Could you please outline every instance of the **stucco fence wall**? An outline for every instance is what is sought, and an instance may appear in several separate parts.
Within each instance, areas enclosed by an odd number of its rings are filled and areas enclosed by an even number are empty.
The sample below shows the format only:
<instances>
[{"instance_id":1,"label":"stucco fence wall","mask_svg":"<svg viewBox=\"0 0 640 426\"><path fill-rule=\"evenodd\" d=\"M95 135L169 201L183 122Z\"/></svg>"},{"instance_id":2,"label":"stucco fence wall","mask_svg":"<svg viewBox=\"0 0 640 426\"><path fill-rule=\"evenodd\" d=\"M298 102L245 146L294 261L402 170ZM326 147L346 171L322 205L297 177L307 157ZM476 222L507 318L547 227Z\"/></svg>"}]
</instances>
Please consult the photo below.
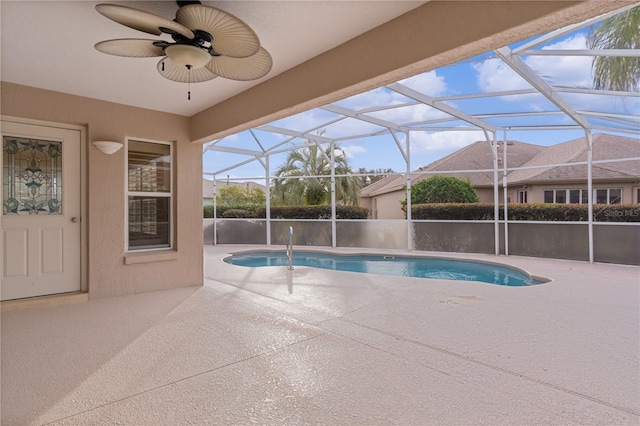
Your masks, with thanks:
<instances>
[{"instance_id":1,"label":"stucco fence wall","mask_svg":"<svg viewBox=\"0 0 640 426\"><path fill-rule=\"evenodd\" d=\"M589 261L587 223L575 222L508 222L508 247L510 255ZM463 253L494 253L494 222L434 221L414 221L411 226L411 249L418 251L456 252ZM408 248L408 226L405 220L351 220L336 222L336 247L404 249ZM598 262L640 265L640 223L596 223L593 228L594 260ZM276 245L286 245L287 233L290 226L294 228L293 244L297 246L332 246L332 222L325 220L273 220L271 224L271 244ZM263 245L267 243L265 220L229 219L217 219L216 244L252 244ZM204 219L204 245L214 244L214 219ZM504 255L504 223L500 223L500 253Z\"/></svg>"}]
</instances>

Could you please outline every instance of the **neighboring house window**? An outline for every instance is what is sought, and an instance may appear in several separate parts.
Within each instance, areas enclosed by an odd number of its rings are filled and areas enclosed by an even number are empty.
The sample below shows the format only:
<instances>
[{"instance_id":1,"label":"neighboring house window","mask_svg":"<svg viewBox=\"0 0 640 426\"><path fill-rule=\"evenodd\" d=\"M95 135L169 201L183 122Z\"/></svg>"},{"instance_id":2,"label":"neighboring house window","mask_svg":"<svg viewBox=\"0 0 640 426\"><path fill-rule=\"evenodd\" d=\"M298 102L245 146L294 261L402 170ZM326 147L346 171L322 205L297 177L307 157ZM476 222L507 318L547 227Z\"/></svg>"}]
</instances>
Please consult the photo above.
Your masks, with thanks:
<instances>
[{"instance_id":1,"label":"neighboring house window","mask_svg":"<svg viewBox=\"0 0 640 426\"><path fill-rule=\"evenodd\" d=\"M544 203L561 203L584 204L588 204L588 191L585 189L557 189L553 190L544 190ZM595 189L593 193L595 204L620 204L621 202L622 189L618 188L608 188L606 189Z\"/></svg>"},{"instance_id":2,"label":"neighboring house window","mask_svg":"<svg viewBox=\"0 0 640 426\"><path fill-rule=\"evenodd\" d=\"M639 203L640 205L640 188L636 188L636 203Z\"/></svg>"},{"instance_id":3,"label":"neighboring house window","mask_svg":"<svg viewBox=\"0 0 640 426\"><path fill-rule=\"evenodd\" d=\"M622 196L622 188L608 188L606 189L594 189L594 199L596 204L620 204Z\"/></svg>"},{"instance_id":4,"label":"neighboring house window","mask_svg":"<svg viewBox=\"0 0 640 426\"><path fill-rule=\"evenodd\" d=\"M127 161L127 199L128 203L127 216L128 227L127 238L127 250L135 250L167 248L172 247L172 208L172 147L170 143L128 140Z\"/></svg>"},{"instance_id":5,"label":"neighboring house window","mask_svg":"<svg viewBox=\"0 0 640 426\"><path fill-rule=\"evenodd\" d=\"M518 191L518 203L527 203L527 191L525 190L520 190L522 191Z\"/></svg>"},{"instance_id":6,"label":"neighboring house window","mask_svg":"<svg viewBox=\"0 0 640 426\"><path fill-rule=\"evenodd\" d=\"M587 204L588 202L588 191L585 189L571 189L573 190L569 190L569 203L576 204Z\"/></svg>"},{"instance_id":7,"label":"neighboring house window","mask_svg":"<svg viewBox=\"0 0 640 426\"><path fill-rule=\"evenodd\" d=\"M566 194L567 190L561 189L563 190L544 190L544 203L567 203Z\"/></svg>"},{"instance_id":8,"label":"neighboring house window","mask_svg":"<svg viewBox=\"0 0 640 426\"><path fill-rule=\"evenodd\" d=\"M561 203L584 204L588 203L588 191L585 189L558 189L554 190L544 190L544 203Z\"/></svg>"}]
</instances>

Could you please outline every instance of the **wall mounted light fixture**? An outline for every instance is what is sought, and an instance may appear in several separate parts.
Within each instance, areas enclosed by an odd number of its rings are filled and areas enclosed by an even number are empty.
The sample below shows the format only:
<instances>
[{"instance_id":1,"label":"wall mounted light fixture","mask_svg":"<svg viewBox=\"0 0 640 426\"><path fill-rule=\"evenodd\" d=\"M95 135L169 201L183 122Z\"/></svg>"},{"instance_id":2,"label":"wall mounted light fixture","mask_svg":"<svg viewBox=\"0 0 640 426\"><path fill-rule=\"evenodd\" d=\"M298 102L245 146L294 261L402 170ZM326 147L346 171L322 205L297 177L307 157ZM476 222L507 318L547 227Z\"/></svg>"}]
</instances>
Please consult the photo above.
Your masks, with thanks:
<instances>
[{"instance_id":1,"label":"wall mounted light fixture","mask_svg":"<svg viewBox=\"0 0 640 426\"><path fill-rule=\"evenodd\" d=\"M123 144L119 142L111 141L93 141L93 145L102 152L108 155L110 155L116 152L122 148Z\"/></svg>"}]
</instances>

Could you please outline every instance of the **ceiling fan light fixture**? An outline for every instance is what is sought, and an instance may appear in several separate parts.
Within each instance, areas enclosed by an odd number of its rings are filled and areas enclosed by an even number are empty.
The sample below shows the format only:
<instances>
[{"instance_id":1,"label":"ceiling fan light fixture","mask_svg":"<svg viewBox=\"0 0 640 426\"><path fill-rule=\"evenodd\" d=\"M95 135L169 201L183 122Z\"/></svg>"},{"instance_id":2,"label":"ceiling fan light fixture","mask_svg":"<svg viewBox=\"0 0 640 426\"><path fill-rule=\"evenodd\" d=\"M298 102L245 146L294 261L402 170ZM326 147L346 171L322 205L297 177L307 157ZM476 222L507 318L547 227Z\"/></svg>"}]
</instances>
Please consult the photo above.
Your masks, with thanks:
<instances>
[{"instance_id":1,"label":"ceiling fan light fixture","mask_svg":"<svg viewBox=\"0 0 640 426\"><path fill-rule=\"evenodd\" d=\"M176 45L171 45L165 48L165 53L171 60L175 64L182 67L198 68L202 68L211 60L211 56L207 50L194 46L186 44L174 44Z\"/></svg>"}]
</instances>

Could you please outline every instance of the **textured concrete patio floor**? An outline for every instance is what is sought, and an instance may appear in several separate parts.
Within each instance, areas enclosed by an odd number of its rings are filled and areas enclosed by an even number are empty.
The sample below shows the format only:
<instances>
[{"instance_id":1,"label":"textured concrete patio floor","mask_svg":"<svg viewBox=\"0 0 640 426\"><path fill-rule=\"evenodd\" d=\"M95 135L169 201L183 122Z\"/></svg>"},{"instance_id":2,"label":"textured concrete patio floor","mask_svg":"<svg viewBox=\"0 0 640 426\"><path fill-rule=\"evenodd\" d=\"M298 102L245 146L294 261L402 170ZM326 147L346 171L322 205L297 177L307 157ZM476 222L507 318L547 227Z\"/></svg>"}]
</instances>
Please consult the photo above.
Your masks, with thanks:
<instances>
[{"instance_id":1,"label":"textured concrete patio floor","mask_svg":"<svg viewBox=\"0 0 640 426\"><path fill-rule=\"evenodd\" d=\"M205 247L207 281L205 286L2 314L2 424L119 424L142 425L196 424L331 424L336 425L417 424L578 424L637 425L640 419L639 268L634 267L524 258L498 258L537 274L554 278L552 283L524 288L502 287L488 284L403 278L299 268L292 272L280 267L250 269L224 264L224 254L248 247ZM497 260L493 256L471 255L467 258Z\"/></svg>"}]
</instances>

